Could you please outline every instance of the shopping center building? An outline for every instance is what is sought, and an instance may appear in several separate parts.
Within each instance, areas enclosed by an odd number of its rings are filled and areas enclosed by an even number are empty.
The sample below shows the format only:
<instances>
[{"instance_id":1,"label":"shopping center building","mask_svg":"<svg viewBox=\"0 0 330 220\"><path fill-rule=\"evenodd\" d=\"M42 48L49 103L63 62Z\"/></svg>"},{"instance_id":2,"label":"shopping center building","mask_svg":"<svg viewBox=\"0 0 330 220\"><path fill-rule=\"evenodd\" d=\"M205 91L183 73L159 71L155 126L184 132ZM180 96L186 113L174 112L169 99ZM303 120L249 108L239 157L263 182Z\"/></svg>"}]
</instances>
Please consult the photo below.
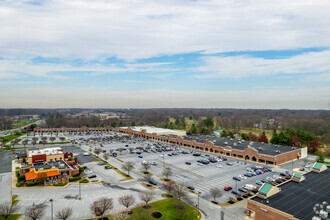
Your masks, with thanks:
<instances>
[{"instance_id":1,"label":"shopping center building","mask_svg":"<svg viewBox=\"0 0 330 220\"><path fill-rule=\"evenodd\" d=\"M315 163L311 171L303 175L301 174L295 174L293 178L287 182L284 183L277 186L273 186L267 183L262 186L256 196L248 200L247 213L248 215L246 219L265 220L279 220L277 219L285 220L302 219L300 220L323 219L327 218L319 218L319 216L323 216L330 212L330 170L323 164Z\"/></svg>"}]
</instances>

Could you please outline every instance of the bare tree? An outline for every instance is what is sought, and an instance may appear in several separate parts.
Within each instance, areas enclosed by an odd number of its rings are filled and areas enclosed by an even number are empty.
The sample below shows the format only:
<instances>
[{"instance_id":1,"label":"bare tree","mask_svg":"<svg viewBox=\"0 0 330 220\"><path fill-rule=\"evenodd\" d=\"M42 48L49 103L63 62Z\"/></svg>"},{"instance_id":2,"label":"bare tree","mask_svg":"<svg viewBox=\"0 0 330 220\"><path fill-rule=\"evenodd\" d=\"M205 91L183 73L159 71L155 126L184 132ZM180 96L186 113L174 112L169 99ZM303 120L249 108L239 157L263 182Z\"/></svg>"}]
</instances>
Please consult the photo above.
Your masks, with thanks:
<instances>
[{"instance_id":1,"label":"bare tree","mask_svg":"<svg viewBox=\"0 0 330 220\"><path fill-rule=\"evenodd\" d=\"M16 212L20 209L20 206L16 203L11 202L7 201L9 202L5 202L1 204L0 205L0 216L2 216L5 218L3 219L8 219L8 217Z\"/></svg>"},{"instance_id":2,"label":"bare tree","mask_svg":"<svg viewBox=\"0 0 330 220\"><path fill-rule=\"evenodd\" d=\"M105 213L113 208L113 199L104 197L101 197L101 198L93 202L90 206L90 210L93 214L97 216L101 215L103 220L103 217Z\"/></svg>"},{"instance_id":3,"label":"bare tree","mask_svg":"<svg viewBox=\"0 0 330 220\"><path fill-rule=\"evenodd\" d=\"M25 213L24 213L27 218L29 219L36 220L41 219L45 214L45 210L46 206L44 205L36 205L32 204L34 205L29 206L25 209Z\"/></svg>"},{"instance_id":4,"label":"bare tree","mask_svg":"<svg viewBox=\"0 0 330 220\"><path fill-rule=\"evenodd\" d=\"M47 141L45 140L43 140L42 143L44 146L44 148L47 143Z\"/></svg>"},{"instance_id":5,"label":"bare tree","mask_svg":"<svg viewBox=\"0 0 330 220\"><path fill-rule=\"evenodd\" d=\"M127 220L129 216L128 217L128 213L124 210L119 210L114 213L112 213L112 220Z\"/></svg>"},{"instance_id":6,"label":"bare tree","mask_svg":"<svg viewBox=\"0 0 330 220\"><path fill-rule=\"evenodd\" d=\"M127 208L127 209L135 203L135 197L134 199L133 195L126 195L118 198L118 202Z\"/></svg>"},{"instance_id":7,"label":"bare tree","mask_svg":"<svg viewBox=\"0 0 330 220\"><path fill-rule=\"evenodd\" d=\"M176 183L173 181L167 181L169 182L165 182L162 184L162 188L169 194L172 194L173 190L174 191Z\"/></svg>"},{"instance_id":8,"label":"bare tree","mask_svg":"<svg viewBox=\"0 0 330 220\"><path fill-rule=\"evenodd\" d=\"M112 154L114 151L114 149L110 149L109 151L111 155L112 155Z\"/></svg>"},{"instance_id":9,"label":"bare tree","mask_svg":"<svg viewBox=\"0 0 330 220\"><path fill-rule=\"evenodd\" d=\"M148 207L150 201L152 201L154 199L155 195L152 191L142 191L144 192L140 192L139 196L141 200L145 202L147 207Z\"/></svg>"},{"instance_id":10,"label":"bare tree","mask_svg":"<svg viewBox=\"0 0 330 220\"><path fill-rule=\"evenodd\" d=\"M109 154L108 153L104 153L103 156L103 157L106 162L109 158Z\"/></svg>"},{"instance_id":11,"label":"bare tree","mask_svg":"<svg viewBox=\"0 0 330 220\"><path fill-rule=\"evenodd\" d=\"M28 139L24 139L22 142L22 143L24 146L25 147L28 143L29 140Z\"/></svg>"},{"instance_id":12,"label":"bare tree","mask_svg":"<svg viewBox=\"0 0 330 220\"><path fill-rule=\"evenodd\" d=\"M185 187L183 183L176 183L174 189L174 196L178 199L179 203L180 203L182 199L184 199L187 195L187 190L186 192Z\"/></svg>"},{"instance_id":13,"label":"bare tree","mask_svg":"<svg viewBox=\"0 0 330 220\"><path fill-rule=\"evenodd\" d=\"M134 150L134 148L133 147L129 147L129 151L132 155L132 153Z\"/></svg>"},{"instance_id":14,"label":"bare tree","mask_svg":"<svg viewBox=\"0 0 330 220\"><path fill-rule=\"evenodd\" d=\"M149 175L144 175L143 178L145 182L149 183L154 179Z\"/></svg>"},{"instance_id":15,"label":"bare tree","mask_svg":"<svg viewBox=\"0 0 330 220\"><path fill-rule=\"evenodd\" d=\"M169 167L165 167L162 173L166 178L165 180L167 181L168 179L169 181L169 177L173 175L172 169Z\"/></svg>"},{"instance_id":16,"label":"bare tree","mask_svg":"<svg viewBox=\"0 0 330 220\"><path fill-rule=\"evenodd\" d=\"M214 199L213 201L216 202L216 198L219 197L223 196L222 195L222 193L220 189L215 187L214 187L210 189L210 193Z\"/></svg>"},{"instance_id":17,"label":"bare tree","mask_svg":"<svg viewBox=\"0 0 330 220\"><path fill-rule=\"evenodd\" d=\"M73 212L72 208L71 208L67 207L69 208L64 208L58 211L57 212L55 215L59 220L66 220L70 218L72 216Z\"/></svg>"},{"instance_id":18,"label":"bare tree","mask_svg":"<svg viewBox=\"0 0 330 220\"><path fill-rule=\"evenodd\" d=\"M49 140L53 143L56 139L56 137L50 137Z\"/></svg>"},{"instance_id":19,"label":"bare tree","mask_svg":"<svg viewBox=\"0 0 330 220\"><path fill-rule=\"evenodd\" d=\"M123 152L124 148L118 148L117 151L119 151L121 154Z\"/></svg>"},{"instance_id":20,"label":"bare tree","mask_svg":"<svg viewBox=\"0 0 330 220\"><path fill-rule=\"evenodd\" d=\"M66 138L64 137L59 137L60 141L63 142L64 142Z\"/></svg>"},{"instance_id":21,"label":"bare tree","mask_svg":"<svg viewBox=\"0 0 330 220\"><path fill-rule=\"evenodd\" d=\"M42 137L41 139L42 141L46 141L47 139L47 137Z\"/></svg>"},{"instance_id":22,"label":"bare tree","mask_svg":"<svg viewBox=\"0 0 330 220\"><path fill-rule=\"evenodd\" d=\"M89 150L90 154L92 152L92 148L90 146Z\"/></svg>"},{"instance_id":23,"label":"bare tree","mask_svg":"<svg viewBox=\"0 0 330 220\"><path fill-rule=\"evenodd\" d=\"M33 137L32 140L36 142L38 141L38 138L37 137Z\"/></svg>"},{"instance_id":24,"label":"bare tree","mask_svg":"<svg viewBox=\"0 0 330 220\"><path fill-rule=\"evenodd\" d=\"M123 170L127 171L127 175L130 176L130 172L134 167L134 163L132 162L126 161L128 162L126 162L121 166Z\"/></svg>"},{"instance_id":25,"label":"bare tree","mask_svg":"<svg viewBox=\"0 0 330 220\"><path fill-rule=\"evenodd\" d=\"M101 149L100 148L96 148L95 147L94 152L97 156L101 153Z\"/></svg>"},{"instance_id":26,"label":"bare tree","mask_svg":"<svg viewBox=\"0 0 330 220\"><path fill-rule=\"evenodd\" d=\"M32 145L35 146L37 143L37 141L32 141Z\"/></svg>"},{"instance_id":27,"label":"bare tree","mask_svg":"<svg viewBox=\"0 0 330 220\"><path fill-rule=\"evenodd\" d=\"M72 143L70 144L74 145L76 141L73 139L69 141Z\"/></svg>"},{"instance_id":28,"label":"bare tree","mask_svg":"<svg viewBox=\"0 0 330 220\"><path fill-rule=\"evenodd\" d=\"M149 170L151 166L150 163L143 163L142 166L144 169L146 174L150 173L147 171Z\"/></svg>"}]
</instances>

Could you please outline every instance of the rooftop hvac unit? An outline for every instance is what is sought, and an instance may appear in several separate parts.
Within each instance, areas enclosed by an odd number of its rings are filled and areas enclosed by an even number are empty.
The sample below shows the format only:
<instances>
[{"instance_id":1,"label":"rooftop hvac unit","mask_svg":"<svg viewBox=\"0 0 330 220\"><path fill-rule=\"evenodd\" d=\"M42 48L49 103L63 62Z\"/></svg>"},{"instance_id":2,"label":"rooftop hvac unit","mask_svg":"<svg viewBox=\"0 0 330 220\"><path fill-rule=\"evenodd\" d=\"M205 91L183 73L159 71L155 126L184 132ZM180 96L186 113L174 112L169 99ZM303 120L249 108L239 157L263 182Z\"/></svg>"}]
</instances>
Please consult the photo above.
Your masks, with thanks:
<instances>
[{"instance_id":1,"label":"rooftop hvac unit","mask_svg":"<svg viewBox=\"0 0 330 220\"><path fill-rule=\"evenodd\" d=\"M230 140L233 141L232 137Z\"/></svg>"},{"instance_id":2,"label":"rooftop hvac unit","mask_svg":"<svg viewBox=\"0 0 330 220\"><path fill-rule=\"evenodd\" d=\"M315 216L311 219L314 220L321 220L321 218L317 216Z\"/></svg>"},{"instance_id":3,"label":"rooftop hvac unit","mask_svg":"<svg viewBox=\"0 0 330 220\"><path fill-rule=\"evenodd\" d=\"M45 170L44 169L44 168L40 168L39 171Z\"/></svg>"},{"instance_id":4,"label":"rooftop hvac unit","mask_svg":"<svg viewBox=\"0 0 330 220\"><path fill-rule=\"evenodd\" d=\"M228 142L224 142L224 144L228 144Z\"/></svg>"},{"instance_id":5,"label":"rooftop hvac unit","mask_svg":"<svg viewBox=\"0 0 330 220\"><path fill-rule=\"evenodd\" d=\"M60 168L65 168L65 165L64 164L60 164L59 167Z\"/></svg>"},{"instance_id":6,"label":"rooftop hvac unit","mask_svg":"<svg viewBox=\"0 0 330 220\"><path fill-rule=\"evenodd\" d=\"M280 153L280 150L276 150L276 153Z\"/></svg>"},{"instance_id":7,"label":"rooftop hvac unit","mask_svg":"<svg viewBox=\"0 0 330 220\"><path fill-rule=\"evenodd\" d=\"M260 147L257 149L262 150L262 148Z\"/></svg>"},{"instance_id":8,"label":"rooftop hvac unit","mask_svg":"<svg viewBox=\"0 0 330 220\"><path fill-rule=\"evenodd\" d=\"M237 143L233 143L234 146L237 146Z\"/></svg>"}]
</instances>

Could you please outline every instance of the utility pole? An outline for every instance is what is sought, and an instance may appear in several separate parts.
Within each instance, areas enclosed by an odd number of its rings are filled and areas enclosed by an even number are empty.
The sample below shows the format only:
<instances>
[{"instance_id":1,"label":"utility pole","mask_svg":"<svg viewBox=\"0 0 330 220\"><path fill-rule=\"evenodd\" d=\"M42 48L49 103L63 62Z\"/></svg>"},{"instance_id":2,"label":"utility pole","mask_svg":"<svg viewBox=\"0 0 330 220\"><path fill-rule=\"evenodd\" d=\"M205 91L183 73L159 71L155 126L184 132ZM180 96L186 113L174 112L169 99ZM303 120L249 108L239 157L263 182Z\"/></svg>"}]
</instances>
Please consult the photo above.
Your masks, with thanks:
<instances>
[{"instance_id":1,"label":"utility pole","mask_svg":"<svg viewBox=\"0 0 330 220\"><path fill-rule=\"evenodd\" d=\"M48 200L51 202L51 220L53 220L53 199Z\"/></svg>"},{"instance_id":2,"label":"utility pole","mask_svg":"<svg viewBox=\"0 0 330 220\"><path fill-rule=\"evenodd\" d=\"M197 206L198 210L200 210L199 207L199 199L201 192L198 192L198 205Z\"/></svg>"}]
</instances>

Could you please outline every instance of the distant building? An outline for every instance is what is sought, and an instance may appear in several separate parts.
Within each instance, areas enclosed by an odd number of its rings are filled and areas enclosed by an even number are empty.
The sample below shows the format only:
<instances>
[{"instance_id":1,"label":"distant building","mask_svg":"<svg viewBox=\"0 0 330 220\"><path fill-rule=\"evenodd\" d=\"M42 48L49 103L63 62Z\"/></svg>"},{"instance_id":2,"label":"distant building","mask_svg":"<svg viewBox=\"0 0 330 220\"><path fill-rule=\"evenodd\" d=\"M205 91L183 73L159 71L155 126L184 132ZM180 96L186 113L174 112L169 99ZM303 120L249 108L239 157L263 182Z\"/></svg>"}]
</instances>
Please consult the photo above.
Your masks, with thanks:
<instances>
[{"instance_id":1,"label":"distant building","mask_svg":"<svg viewBox=\"0 0 330 220\"><path fill-rule=\"evenodd\" d=\"M220 137L221 136L222 130L216 130L213 132L216 136Z\"/></svg>"},{"instance_id":2,"label":"distant building","mask_svg":"<svg viewBox=\"0 0 330 220\"><path fill-rule=\"evenodd\" d=\"M160 135L169 135L184 136L186 135L186 131L182 130L167 129L163 128L154 127L146 126L133 126L131 127L121 127L121 129L129 129L133 131L139 132L143 132L142 131L146 133Z\"/></svg>"}]
</instances>

